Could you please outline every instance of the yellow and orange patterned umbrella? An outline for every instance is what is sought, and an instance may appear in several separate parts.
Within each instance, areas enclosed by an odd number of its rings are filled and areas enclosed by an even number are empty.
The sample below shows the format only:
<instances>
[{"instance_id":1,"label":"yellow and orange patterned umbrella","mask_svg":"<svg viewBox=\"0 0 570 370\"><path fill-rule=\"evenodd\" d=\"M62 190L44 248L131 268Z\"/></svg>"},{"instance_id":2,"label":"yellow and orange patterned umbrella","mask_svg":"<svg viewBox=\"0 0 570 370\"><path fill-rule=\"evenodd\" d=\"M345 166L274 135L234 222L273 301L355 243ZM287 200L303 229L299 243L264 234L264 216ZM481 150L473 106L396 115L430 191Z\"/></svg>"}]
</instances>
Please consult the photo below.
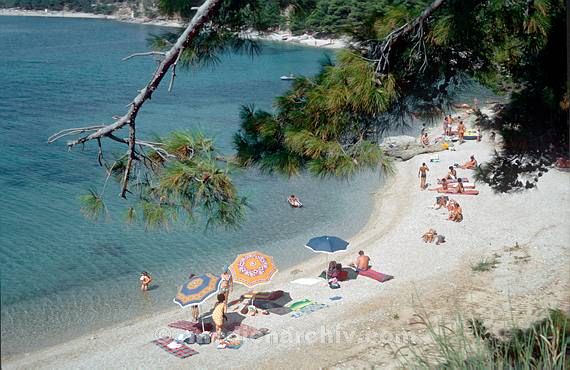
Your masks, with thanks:
<instances>
[{"instance_id":1,"label":"yellow and orange patterned umbrella","mask_svg":"<svg viewBox=\"0 0 570 370\"><path fill-rule=\"evenodd\" d=\"M244 285L248 287L252 287L256 285L269 282L275 273L278 271L275 265L272 257L257 251L250 252L238 255L229 268L233 278L233 281Z\"/></svg>"}]
</instances>

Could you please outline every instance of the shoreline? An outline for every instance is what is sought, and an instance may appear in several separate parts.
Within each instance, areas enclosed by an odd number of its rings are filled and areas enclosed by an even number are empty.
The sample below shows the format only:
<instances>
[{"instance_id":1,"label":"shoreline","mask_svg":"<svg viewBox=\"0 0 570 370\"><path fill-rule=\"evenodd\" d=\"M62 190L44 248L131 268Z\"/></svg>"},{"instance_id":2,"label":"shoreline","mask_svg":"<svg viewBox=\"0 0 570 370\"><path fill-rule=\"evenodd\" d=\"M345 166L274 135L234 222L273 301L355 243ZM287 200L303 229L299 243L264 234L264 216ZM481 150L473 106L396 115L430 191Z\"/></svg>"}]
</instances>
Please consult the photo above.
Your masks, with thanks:
<instances>
[{"instance_id":1,"label":"shoreline","mask_svg":"<svg viewBox=\"0 0 570 370\"><path fill-rule=\"evenodd\" d=\"M115 21L126 23L165 27L176 28L184 28L185 24L176 20L160 19L154 19L139 17L129 17L114 15L107 15L81 12L65 11L50 11L28 10L9 8L4 9L0 7L0 16L13 16L36 17L85 19L97 19ZM332 39L317 39L308 34L295 36L288 32L270 32L264 33L255 31L242 32L243 36L266 41L279 42L289 44L319 48L334 49L341 49L348 46L348 39L344 38Z\"/></svg>"},{"instance_id":2,"label":"shoreline","mask_svg":"<svg viewBox=\"0 0 570 370\"><path fill-rule=\"evenodd\" d=\"M497 296L510 300L512 296L521 297L511 303L517 307L523 301L529 308L524 315L516 312L523 322L547 307L560 306L566 310L570 309L569 297L560 296L570 285L570 275L564 267L570 256L564 247L570 240L570 233L565 226L570 215L570 207L559 206L561 202L570 203L567 174L551 170L544 175L539 189L516 194L495 194L485 184L477 184L480 196L459 198L466 217L461 224L451 224L440 212L430 209L435 193L417 190L416 170L422 161L427 162L433 154L422 154L404 162L396 163L397 173L377 191L371 216L360 232L351 239L348 252L333 256L345 266L360 248L371 256L374 269L395 276L394 280L381 284L362 278L342 283L342 289L331 291L324 282L311 286L292 284L293 279L316 276L324 266L324 259L319 254L306 261L279 272L271 283L263 286L261 290L280 289L290 292L293 300L308 298L330 305L327 309L300 319L274 315L246 318L247 324L257 327L269 327L277 336L289 329L296 333L314 332L333 325L358 328L365 331L378 325L383 332L396 333L408 325L405 320L415 312L408 302L409 294L420 293L433 307L450 306L449 298L442 300L441 292L445 291L467 301L485 314L490 315L488 303L504 304ZM2 359L6 368L78 368L134 367L138 368L227 367L228 361L236 366L258 360L258 367L284 367L294 359L301 366L307 368L338 366L361 367L388 360L382 343L354 344L348 341L327 345L318 342L300 346L297 342L274 345L262 340L248 340L239 351L221 351L212 346L197 346L200 355L181 361L152 345L150 341L162 335L174 336L182 332L166 327L169 322L189 319L189 311L172 309L152 316L128 321L114 327L102 329L62 344L29 353ZM482 162L491 159L495 144L485 140L480 143L468 142L460 146L456 152L440 152L441 163L429 163L433 172L442 173L449 163L462 162L472 153ZM493 275L472 275L469 266L478 259L494 253L501 253L504 261ZM420 242L419 235L432 226L447 237L447 242L440 246ZM516 242L531 261L520 264L509 249ZM463 296L488 294L489 298L477 304ZM500 322L502 317L497 306L491 318ZM333 302L328 299L332 295L342 295L342 300ZM354 355L375 357L364 362ZM378 353L364 353L366 348L376 348ZM534 271L542 271L546 265L549 271L536 275ZM233 294L234 299L246 289L241 289ZM308 347L314 355L306 359ZM532 205L543 204L542 212ZM430 173L427 180L434 181L434 175ZM541 306L529 309L532 304Z\"/></svg>"}]
</instances>

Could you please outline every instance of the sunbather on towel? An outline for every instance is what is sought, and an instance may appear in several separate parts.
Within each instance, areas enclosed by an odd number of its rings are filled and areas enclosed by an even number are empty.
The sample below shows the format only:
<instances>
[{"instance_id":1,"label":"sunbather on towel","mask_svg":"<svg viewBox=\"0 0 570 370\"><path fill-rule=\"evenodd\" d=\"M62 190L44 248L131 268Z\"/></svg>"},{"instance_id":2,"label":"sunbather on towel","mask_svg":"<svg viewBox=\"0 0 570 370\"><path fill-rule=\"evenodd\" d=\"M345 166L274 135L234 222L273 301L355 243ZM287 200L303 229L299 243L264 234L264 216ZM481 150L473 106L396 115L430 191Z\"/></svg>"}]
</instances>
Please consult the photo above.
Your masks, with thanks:
<instances>
[{"instance_id":1,"label":"sunbather on towel","mask_svg":"<svg viewBox=\"0 0 570 370\"><path fill-rule=\"evenodd\" d=\"M457 179L457 173L454 167L453 166L449 166L449 171L447 177L447 179Z\"/></svg>"},{"instance_id":2,"label":"sunbather on towel","mask_svg":"<svg viewBox=\"0 0 570 370\"><path fill-rule=\"evenodd\" d=\"M450 210L450 213L448 219L455 222L461 222L463 219L462 213L462 209L458 203L454 202Z\"/></svg>"},{"instance_id":3,"label":"sunbather on towel","mask_svg":"<svg viewBox=\"0 0 570 370\"><path fill-rule=\"evenodd\" d=\"M474 155L471 155L470 158L471 159L464 164L460 166L459 167L463 169L472 169L476 168L478 163L477 162Z\"/></svg>"},{"instance_id":4,"label":"sunbather on towel","mask_svg":"<svg viewBox=\"0 0 570 370\"><path fill-rule=\"evenodd\" d=\"M434 241L436 234L437 234L435 230L430 228L427 232L422 235L422 240L426 243L431 243Z\"/></svg>"},{"instance_id":5,"label":"sunbather on towel","mask_svg":"<svg viewBox=\"0 0 570 370\"><path fill-rule=\"evenodd\" d=\"M366 256L362 250L358 252L358 256L355 264L351 264L349 265L353 267L358 271L365 271L369 269L370 267L369 263L370 261L370 257Z\"/></svg>"}]
</instances>

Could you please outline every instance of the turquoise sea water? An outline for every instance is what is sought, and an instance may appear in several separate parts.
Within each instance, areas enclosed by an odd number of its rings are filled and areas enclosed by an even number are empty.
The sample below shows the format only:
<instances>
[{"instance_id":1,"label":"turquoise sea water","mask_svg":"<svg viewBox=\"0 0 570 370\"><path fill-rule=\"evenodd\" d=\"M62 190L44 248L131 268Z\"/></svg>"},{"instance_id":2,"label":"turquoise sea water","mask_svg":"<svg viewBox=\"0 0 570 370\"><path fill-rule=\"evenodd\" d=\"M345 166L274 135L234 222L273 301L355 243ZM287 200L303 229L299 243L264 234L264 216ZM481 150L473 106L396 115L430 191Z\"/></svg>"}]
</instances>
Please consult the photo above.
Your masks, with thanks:
<instances>
[{"instance_id":1,"label":"turquoise sea water","mask_svg":"<svg viewBox=\"0 0 570 370\"><path fill-rule=\"evenodd\" d=\"M258 249L274 255L281 270L313 255L303 245L312 235L333 234L348 239L364 225L371 211L371 193L381 184L378 174L364 174L349 182L319 180L305 176L288 180L282 177L261 175L253 170L236 172L235 177L241 193L247 196L252 206L246 223L240 231L203 231L203 225L177 228L169 232L148 232L137 226L126 226L122 221L116 187L107 189L112 214L105 223L92 223L81 216L77 197L92 185L101 186L106 175L97 165L94 144L68 152L64 142L46 145L47 138L60 129L110 121L112 115L121 115L134 95L148 80L156 63L150 58L140 58L122 63L121 58L131 53L147 50L146 38L161 28L106 21L24 17L0 17L0 234L2 355L9 355L68 340L73 337L120 321L174 307L172 300L178 286L190 272L217 272L239 252ZM262 55L253 59L240 55L226 55L215 69L179 73L173 94L168 94L163 87L143 109L138 119L139 135L164 134L175 129L198 128L215 138L217 145L226 153L232 153L231 138L238 126L239 105L252 103L269 110L274 97L284 91L289 84L278 79L282 75L292 73L311 75L318 71L324 50L266 43ZM150 271L158 287L146 295L138 290L138 277L141 270ZM298 194L306 207L301 210L290 209L285 200L290 193Z\"/></svg>"}]
</instances>

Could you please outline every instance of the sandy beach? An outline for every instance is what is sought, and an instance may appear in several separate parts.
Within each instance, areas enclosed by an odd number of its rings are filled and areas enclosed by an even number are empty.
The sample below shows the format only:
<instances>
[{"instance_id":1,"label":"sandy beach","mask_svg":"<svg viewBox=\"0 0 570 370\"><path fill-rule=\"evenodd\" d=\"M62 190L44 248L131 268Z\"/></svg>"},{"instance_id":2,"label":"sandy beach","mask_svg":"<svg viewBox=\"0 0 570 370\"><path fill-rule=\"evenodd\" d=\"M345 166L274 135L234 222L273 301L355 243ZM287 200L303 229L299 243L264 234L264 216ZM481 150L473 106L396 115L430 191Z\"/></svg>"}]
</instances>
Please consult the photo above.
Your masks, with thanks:
<instances>
[{"instance_id":1,"label":"sandy beach","mask_svg":"<svg viewBox=\"0 0 570 370\"><path fill-rule=\"evenodd\" d=\"M185 26L185 23L170 19L154 19L143 17L133 17L118 15L107 15L81 12L61 11L47 11L33 10L11 9L0 9L0 16L19 16L42 17L74 18L83 19L103 19L123 22L165 27L181 28ZM293 35L289 32L285 31L263 33L255 31L243 32L243 37L263 40L288 43L305 46L322 48L339 49L346 47L348 44L348 39L320 39L308 34L298 35Z\"/></svg>"},{"instance_id":2,"label":"sandy beach","mask_svg":"<svg viewBox=\"0 0 570 370\"><path fill-rule=\"evenodd\" d=\"M460 202L464 215L463 223L447 221L447 211L432 209L436 192L420 191L417 170L423 161L429 166L428 182L431 188L438 177L444 176L449 165L465 162L472 153L480 163L489 160L497 146L485 134L482 142L467 141L454 151L439 152L440 162L430 163L431 154L420 155L408 161L397 163L397 173L375 195L374 211L366 227L352 240L348 252L333 256L344 265L354 261L357 251L361 249L369 255L374 269L396 277L383 284L364 277L341 283L341 289L330 290L324 281L310 286L291 283L295 279L316 277L325 267L326 257L321 255L277 274L270 284L262 286L263 291L279 289L289 292L294 301L306 298L329 305L325 309L297 318L275 315L247 317L243 323L259 328L270 328L271 334L256 340L246 339L241 349L216 349L215 345L192 346L200 353L187 359L175 358L150 342L165 335L176 336L183 331L167 327L170 322L190 319L190 312L175 308L168 312L123 323L117 327L103 329L60 345L2 360L4 369L49 368L210 368L284 368L293 366L300 368L347 367L369 368L375 366L394 368L401 366L401 358L394 355L400 348L429 342L425 328L417 324L415 315L424 313L433 320L453 320L456 314L481 318L490 327L498 331L513 321L521 327L541 318L549 307L570 311L570 252L567 247L570 243L570 174L551 169L541 178L537 189L511 194L496 194L484 184L477 183L478 196L450 196ZM447 237L443 245L424 244L420 237L430 227ZM484 258L496 258L497 267L487 272L476 272L470 267ZM472 171L458 170L459 175L472 179ZM292 254L303 245L290 245ZM212 299L204 305L209 308L214 304ZM430 129L436 134L440 126ZM334 296L341 296L339 300L329 300Z\"/></svg>"}]
</instances>

